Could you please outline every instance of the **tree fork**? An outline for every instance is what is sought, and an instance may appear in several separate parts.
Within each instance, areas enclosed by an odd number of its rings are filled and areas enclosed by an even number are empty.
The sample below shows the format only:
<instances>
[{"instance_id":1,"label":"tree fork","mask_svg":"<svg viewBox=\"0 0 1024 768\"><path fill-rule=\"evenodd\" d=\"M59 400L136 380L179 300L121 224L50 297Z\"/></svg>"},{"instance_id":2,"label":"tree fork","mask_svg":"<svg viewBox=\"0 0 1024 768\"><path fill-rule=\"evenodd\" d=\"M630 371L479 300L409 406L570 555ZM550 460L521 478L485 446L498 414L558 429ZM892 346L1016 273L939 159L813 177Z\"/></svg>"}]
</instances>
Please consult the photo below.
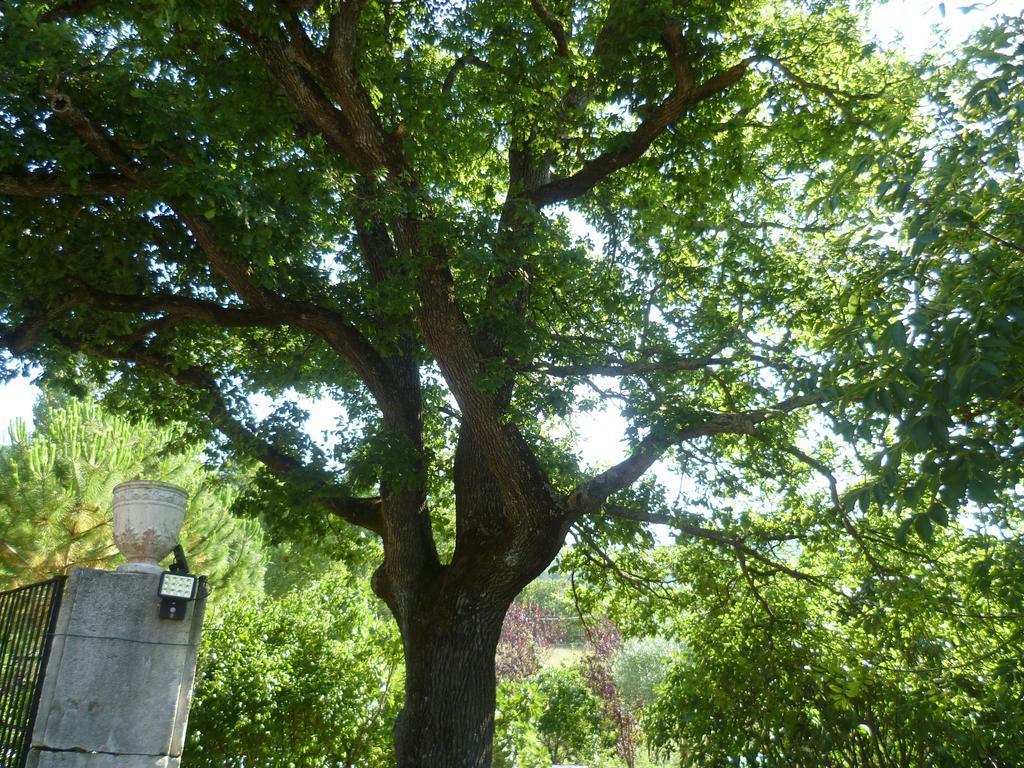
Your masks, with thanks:
<instances>
[{"instance_id":1,"label":"tree fork","mask_svg":"<svg viewBox=\"0 0 1024 768\"><path fill-rule=\"evenodd\" d=\"M512 542L495 542L470 556L456 557L453 562L417 582L410 594L399 596L382 568L374 576L374 590L387 601L398 623L402 637L406 671L403 708L395 724L395 743L398 768L490 768L492 762L496 688L495 657L505 615L517 593L549 564L561 546L551 531L537 531L531 539L530 553L537 556L513 562Z\"/></svg>"}]
</instances>

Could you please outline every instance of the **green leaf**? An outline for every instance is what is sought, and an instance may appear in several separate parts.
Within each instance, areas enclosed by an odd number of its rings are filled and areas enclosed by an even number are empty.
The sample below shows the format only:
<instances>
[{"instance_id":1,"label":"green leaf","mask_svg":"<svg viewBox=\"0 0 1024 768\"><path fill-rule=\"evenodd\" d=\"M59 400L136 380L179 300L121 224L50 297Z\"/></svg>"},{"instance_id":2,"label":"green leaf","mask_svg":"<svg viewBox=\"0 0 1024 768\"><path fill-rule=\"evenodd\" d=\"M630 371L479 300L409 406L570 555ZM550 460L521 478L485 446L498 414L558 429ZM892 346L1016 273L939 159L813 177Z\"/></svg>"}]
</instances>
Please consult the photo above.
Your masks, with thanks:
<instances>
[{"instance_id":1,"label":"green leaf","mask_svg":"<svg viewBox=\"0 0 1024 768\"><path fill-rule=\"evenodd\" d=\"M940 502L936 501L930 507L928 513L928 517L937 524L941 526L947 526L949 523L949 513L945 506Z\"/></svg>"},{"instance_id":2,"label":"green leaf","mask_svg":"<svg viewBox=\"0 0 1024 768\"><path fill-rule=\"evenodd\" d=\"M914 516L913 521L914 528L921 540L927 543L932 541L933 537L933 524L931 518L927 515L919 514Z\"/></svg>"},{"instance_id":3,"label":"green leaf","mask_svg":"<svg viewBox=\"0 0 1024 768\"><path fill-rule=\"evenodd\" d=\"M914 448L920 452L927 450L930 446L932 442L932 432L929 425L929 417L926 415L915 417L905 428L905 432L909 438Z\"/></svg>"},{"instance_id":4,"label":"green leaf","mask_svg":"<svg viewBox=\"0 0 1024 768\"><path fill-rule=\"evenodd\" d=\"M911 517L908 517L901 522L897 529L895 536L896 542L901 546L906 544L907 537L912 526L913 526L915 518Z\"/></svg>"}]
</instances>

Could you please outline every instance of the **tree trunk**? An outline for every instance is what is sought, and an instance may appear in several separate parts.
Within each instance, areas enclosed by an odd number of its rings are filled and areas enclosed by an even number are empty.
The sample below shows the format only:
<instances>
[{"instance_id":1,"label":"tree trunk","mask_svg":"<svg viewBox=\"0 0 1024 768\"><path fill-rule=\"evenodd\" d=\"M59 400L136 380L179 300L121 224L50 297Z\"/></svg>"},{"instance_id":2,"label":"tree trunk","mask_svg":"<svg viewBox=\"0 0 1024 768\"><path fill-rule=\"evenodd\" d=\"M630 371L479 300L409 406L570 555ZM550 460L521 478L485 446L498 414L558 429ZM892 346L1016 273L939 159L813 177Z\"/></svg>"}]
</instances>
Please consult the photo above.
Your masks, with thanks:
<instances>
[{"instance_id":1,"label":"tree trunk","mask_svg":"<svg viewBox=\"0 0 1024 768\"><path fill-rule=\"evenodd\" d=\"M568 521L551 513L530 527L515 527L505 513L499 488L465 422L460 432L454 471L457 519L455 552L450 563L441 564L433 547L428 517L419 511L423 497L410 498L402 508L398 496L391 494L385 504L385 561L374 575L373 588L389 607L399 626L404 648L406 675L403 708L394 726L397 768L488 768L492 765L496 686L495 655L506 611L516 595L548 566L564 543Z\"/></svg>"},{"instance_id":2,"label":"tree trunk","mask_svg":"<svg viewBox=\"0 0 1024 768\"><path fill-rule=\"evenodd\" d=\"M402 623L406 670L404 706L395 724L397 768L491 768L495 702L495 653L506 607L481 606L461 595L450 610L427 603L419 606L414 616Z\"/></svg>"}]
</instances>

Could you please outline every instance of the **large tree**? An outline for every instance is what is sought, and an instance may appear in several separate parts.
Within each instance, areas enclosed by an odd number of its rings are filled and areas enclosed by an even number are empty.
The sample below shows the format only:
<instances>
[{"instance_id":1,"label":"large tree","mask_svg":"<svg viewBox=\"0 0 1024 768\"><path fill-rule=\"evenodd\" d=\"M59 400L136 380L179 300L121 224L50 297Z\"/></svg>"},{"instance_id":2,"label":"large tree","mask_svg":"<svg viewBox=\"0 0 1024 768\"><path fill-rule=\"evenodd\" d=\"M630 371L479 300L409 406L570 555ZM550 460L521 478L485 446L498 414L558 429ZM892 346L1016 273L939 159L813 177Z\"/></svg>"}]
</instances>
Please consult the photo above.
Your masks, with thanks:
<instances>
[{"instance_id":1,"label":"large tree","mask_svg":"<svg viewBox=\"0 0 1024 768\"><path fill-rule=\"evenodd\" d=\"M22 1L5 3L0 52L1 336L10 373L34 363L55 379L101 382L112 405L191 423L196 433L263 463L260 488L245 499L281 534L317 533L333 517L382 542L384 555L371 583L398 621L406 662L404 707L394 729L400 766L487 766L490 762L495 694L494 651L510 600L551 563L574 525L582 542L609 536L643 542L637 523L670 522L684 534L716 543L761 572L790 570L774 548L790 526L833 527L863 543L865 521L830 501L814 516L781 515L775 530L747 539L724 511L703 521L663 509L659 491L641 480L659 460L670 459L713 494L735 494L748 483L777 498L799 465L833 479L823 455L796 440L815 412L859 401L877 369L849 339L890 326L893 307L861 310L871 299L868 267L890 251L838 238L845 211L869 204L868 177L915 173L910 127L920 80L894 57L862 42L860 21L845 1L564 0L171 2ZM588 468L574 443L573 416L607 405L627 419L625 458L610 467ZM296 396L335 398L346 409L330 454L306 438ZM250 412L253 393L275 396L281 407L260 423Z\"/></svg>"}]
</instances>

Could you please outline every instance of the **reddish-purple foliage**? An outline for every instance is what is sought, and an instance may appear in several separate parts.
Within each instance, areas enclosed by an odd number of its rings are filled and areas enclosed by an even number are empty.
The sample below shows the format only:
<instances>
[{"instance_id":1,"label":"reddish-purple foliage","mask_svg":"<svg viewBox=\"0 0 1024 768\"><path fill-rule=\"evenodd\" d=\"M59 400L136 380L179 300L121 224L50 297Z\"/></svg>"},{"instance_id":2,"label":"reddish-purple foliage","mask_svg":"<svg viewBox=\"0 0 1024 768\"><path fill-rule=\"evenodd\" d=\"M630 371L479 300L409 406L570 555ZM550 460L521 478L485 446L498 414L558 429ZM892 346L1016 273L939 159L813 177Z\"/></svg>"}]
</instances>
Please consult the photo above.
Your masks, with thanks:
<instances>
[{"instance_id":1,"label":"reddish-purple foliage","mask_svg":"<svg viewBox=\"0 0 1024 768\"><path fill-rule=\"evenodd\" d=\"M616 752L629 768L634 768L637 748L636 740L637 723L633 714L627 710L615 684L612 668L614 658L622 649L623 639L616 625L607 618L588 629L588 652L582 662L584 676L592 690L604 703L606 716L614 724L616 731Z\"/></svg>"},{"instance_id":2,"label":"reddish-purple foliage","mask_svg":"<svg viewBox=\"0 0 1024 768\"><path fill-rule=\"evenodd\" d=\"M496 654L496 674L498 681L508 681L521 680L539 671L542 651L564 640L568 630L561 620L530 602L520 603L515 601L509 609L505 618Z\"/></svg>"}]
</instances>

